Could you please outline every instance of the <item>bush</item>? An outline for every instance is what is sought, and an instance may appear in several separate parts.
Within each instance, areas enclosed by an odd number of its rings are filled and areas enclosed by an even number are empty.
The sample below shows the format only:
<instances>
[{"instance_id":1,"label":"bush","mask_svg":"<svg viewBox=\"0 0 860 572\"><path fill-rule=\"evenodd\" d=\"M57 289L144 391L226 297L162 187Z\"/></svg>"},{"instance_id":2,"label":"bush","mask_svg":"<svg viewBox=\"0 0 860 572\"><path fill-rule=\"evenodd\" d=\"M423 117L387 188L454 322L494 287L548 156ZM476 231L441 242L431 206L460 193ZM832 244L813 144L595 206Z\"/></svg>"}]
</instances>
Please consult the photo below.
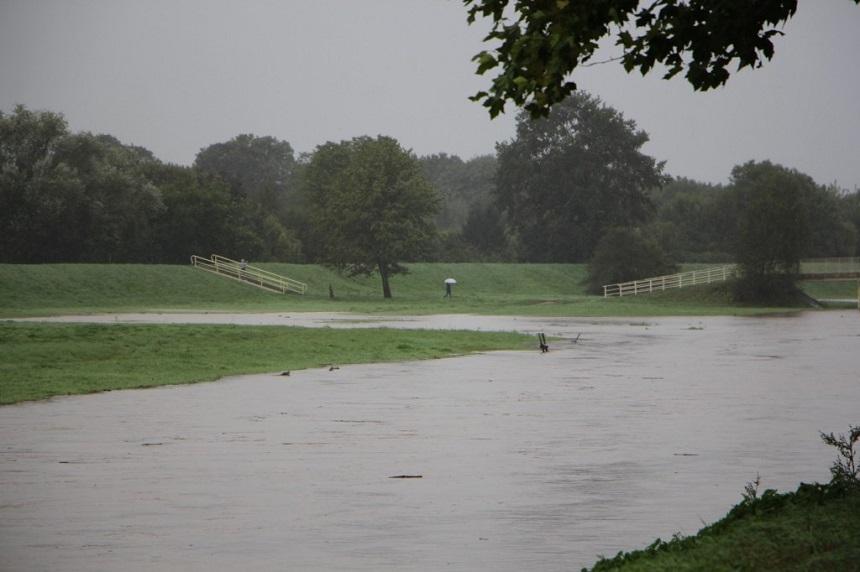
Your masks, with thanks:
<instances>
[{"instance_id":1,"label":"bush","mask_svg":"<svg viewBox=\"0 0 860 572\"><path fill-rule=\"evenodd\" d=\"M732 298L736 303L768 305L791 307L805 305L803 294L795 284L793 275L783 274L748 273L742 267L741 274L731 285Z\"/></svg>"},{"instance_id":2,"label":"bush","mask_svg":"<svg viewBox=\"0 0 860 572\"><path fill-rule=\"evenodd\" d=\"M860 486L860 467L857 462L857 452L854 447L860 440L860 425L856 426L849 426L849 431L847 435L840 434L838 435L821 433L820 435L825 444L832 446L837 449L839 456L831 467L832 482L855 487Z\"/></svg>"},{"instance_id":3,"label":"bush","mask_svg":"<svg viewBox=\"0 0 860 572\"><path fill-rule=\"evenodd\" d=\"M588 266L587 288L590 293L601 294L603 285L629 281L677 272L677 266L670 261L655 239L646 235L638 228L615 227L607 231L596 246L594 255Z\"/></svg>"}]
</instances>

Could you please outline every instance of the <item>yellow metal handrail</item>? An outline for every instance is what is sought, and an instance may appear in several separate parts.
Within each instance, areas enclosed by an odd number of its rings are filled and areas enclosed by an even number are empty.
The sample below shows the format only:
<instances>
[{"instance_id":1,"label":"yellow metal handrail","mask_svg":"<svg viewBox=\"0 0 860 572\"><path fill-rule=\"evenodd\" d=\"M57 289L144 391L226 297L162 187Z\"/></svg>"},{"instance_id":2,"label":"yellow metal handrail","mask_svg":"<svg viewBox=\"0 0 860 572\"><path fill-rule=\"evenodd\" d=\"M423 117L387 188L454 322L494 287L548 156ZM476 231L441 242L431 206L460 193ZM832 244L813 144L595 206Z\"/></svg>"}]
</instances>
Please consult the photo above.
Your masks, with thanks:
<instances>
[{"instance_id":1,"label":"yellow metal handrail","mask_svg":"<svg viewBox=\"0 0 860 572\"><path fill-rule=\"evenodd\" d=\"M191 263L196 267L210 272L270 291L281 293L291 292L303 295L307 289L307 284L229 258L214 254L208 259L197 255L191 255Z\"/></svg>"}]
</instances>

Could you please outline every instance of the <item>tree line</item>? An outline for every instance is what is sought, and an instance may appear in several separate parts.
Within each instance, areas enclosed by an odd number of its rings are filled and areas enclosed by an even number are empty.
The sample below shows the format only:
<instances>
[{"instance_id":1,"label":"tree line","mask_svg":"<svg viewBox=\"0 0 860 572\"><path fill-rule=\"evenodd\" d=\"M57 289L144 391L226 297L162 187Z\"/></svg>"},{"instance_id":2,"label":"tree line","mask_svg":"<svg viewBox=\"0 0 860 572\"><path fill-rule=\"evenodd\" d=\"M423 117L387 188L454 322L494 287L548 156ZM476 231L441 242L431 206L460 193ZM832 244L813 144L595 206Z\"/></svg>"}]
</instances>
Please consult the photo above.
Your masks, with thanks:
<instances>
[{"instance_id":1,"label":"tree line","mask_svg":"<svg viewBox=\"0 0 860 572\"><path fill-rule=\"evenodd\" d=\"M62 114L17 106L11 113L0 113L0 252L1 262L186 262L190 254L220 253L252 260L331 264L352 273L379 272L388 296L387 279L410 261L589 262L599 253L621 256L619 244L636 244L645 250L626 252L630 260L652 260L655 267L638 271L667 269L675 262L739 261L757 251L768 268L802 257L855 255L860 249L860 191L819 184L799 171L765 161L736 166L727 185L714 185L666 175L663 164L641 151L648 138L630 118L580 90L554 106L546 117L535 118L521 111L513 139L497 144L496 153L467 160L443 153L419 158L391 137L362 137L319 145L312 153L297 155L289 143L272 137L246 134L202 148L191 167L164 163L145 148L124 144L110 135L70 132Z\"/></svg>"}]
</instances>

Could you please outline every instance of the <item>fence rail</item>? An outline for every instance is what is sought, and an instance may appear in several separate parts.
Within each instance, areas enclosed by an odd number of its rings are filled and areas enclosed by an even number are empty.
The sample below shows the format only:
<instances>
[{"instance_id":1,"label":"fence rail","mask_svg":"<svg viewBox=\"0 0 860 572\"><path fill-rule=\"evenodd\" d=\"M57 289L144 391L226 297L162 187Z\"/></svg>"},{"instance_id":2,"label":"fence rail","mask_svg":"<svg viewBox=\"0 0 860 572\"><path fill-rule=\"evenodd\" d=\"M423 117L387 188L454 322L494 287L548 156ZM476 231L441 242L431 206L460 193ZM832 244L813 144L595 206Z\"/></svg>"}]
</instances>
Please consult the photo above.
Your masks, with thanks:
<instances>
[{"instance_id":1,"label":"fence rail","mask_svg":"<svg viewBox=\"0 0 860 572\"><path fill-rule=\"evenodd\" d=\"M283 276L219 255L213 254L209 259L195 255L191 255L191 264L199 269L214 273L250 285L270 291L284 294L288 292L304 294L308 288L305 283Z\"/></svg>"},{"instance_id":2,"label":"fence rail","mask_svg":"<svg viewBox=\"0 0 860 572\"><path fill-rule=\"evenodd\" d=\"M629 296L650 293L663 290L724 281L734 277L738 271L737 265L733 264L691 271L670 275L647 278L639 280L603 286L604 297ZM825 279L854 278L860 276L860 258L824 258L801 260L799 269L801 278L808 279Z\"/></svg>"},{"instance_id":3,"label":"fence rail","mask_svg":"<svg viewBox=\"0 0 860 572\"><path fill-rule=\"evenodd\" d=\"M639 280L603 286L604 297L620 297L650 293L663 290L725 281L733 277L737 271L736 265L723 265L725 266L714 267L669 275L647 278Z\"/></svg>"}]
</instances>

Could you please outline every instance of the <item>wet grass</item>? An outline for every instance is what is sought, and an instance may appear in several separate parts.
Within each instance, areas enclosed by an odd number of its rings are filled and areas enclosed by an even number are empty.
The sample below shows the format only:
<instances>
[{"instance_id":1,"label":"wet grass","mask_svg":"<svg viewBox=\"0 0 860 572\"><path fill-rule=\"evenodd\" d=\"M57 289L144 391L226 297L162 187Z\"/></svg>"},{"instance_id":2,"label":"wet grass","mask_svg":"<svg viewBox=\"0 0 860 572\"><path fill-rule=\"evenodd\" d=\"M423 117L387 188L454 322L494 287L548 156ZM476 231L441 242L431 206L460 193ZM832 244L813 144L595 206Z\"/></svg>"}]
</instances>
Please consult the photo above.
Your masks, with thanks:
<instances>
[{"instance_id":1,"label":"wet grass","mask_svg":"<svg viewBox=\"0 0 860 572\"><path fill-rule=\"evenodd\" d=\"M82 394L115 389L139 388L214 380L227 375L295 370L333 364L372 363L436 358L492 350L534 348L535 343L531 336L510 333L376 329L344 330L283 327L160 325L80 325L0 323L0 405L61 395Z\"/></svg>"},{"instance_id":2,"label":"wet grass","mask_svg":"<svg viewBox=\"0 0 860 572\"><path fill-rule=\"evenodd\" d=\"M305 296L272 294L185 266L104 264L0 265L0 317L10 317L154 310L268 312L303 311L328 311L385 314L419 314L464 313L503 315L567 316L747 315L786 310L782 308L745 307L733 304L721 286L682 289L646 296L607 299L586 294L582 283L586 274L585 264L566 264L415 263L409 265L410 273L392 278L393 300L382 299L378 278L349 278L317 265L264 264L260 266L307 283L310 288ZM453 299L444 299L443 280L449 276L458 279ZM329 284L336 297L329 299Z\"/></svg>"},{"instance_id":3,"label":"wet grass","mask_svg":"<svg viewBox=\"0 0 860 572\"><path fill-rule=\"evenodd\" d=\"M840 299L857 300L858 296L858 288L860 288L860 281L856 280L842 280L838 281L804 281L799 284L805 292L816 299Z\"/></svg>"},{"instance_id":4,"label":"wet grass","mask_svg":"<svg viewBox=\"0 0 860 572\"><path fill-rule=\"evenodd\" d=\"M723 519L699 532L696 536L674 539L668 542L658 540L646 549L620 554L614 558L601 560L592 567L591 572L736 571L834 571L847 572L860 570L860 487L847 488L830 485L801 485L797 492L784 494L767 493L757 500L739 504Z\"/></svg>"}]
</instances>

